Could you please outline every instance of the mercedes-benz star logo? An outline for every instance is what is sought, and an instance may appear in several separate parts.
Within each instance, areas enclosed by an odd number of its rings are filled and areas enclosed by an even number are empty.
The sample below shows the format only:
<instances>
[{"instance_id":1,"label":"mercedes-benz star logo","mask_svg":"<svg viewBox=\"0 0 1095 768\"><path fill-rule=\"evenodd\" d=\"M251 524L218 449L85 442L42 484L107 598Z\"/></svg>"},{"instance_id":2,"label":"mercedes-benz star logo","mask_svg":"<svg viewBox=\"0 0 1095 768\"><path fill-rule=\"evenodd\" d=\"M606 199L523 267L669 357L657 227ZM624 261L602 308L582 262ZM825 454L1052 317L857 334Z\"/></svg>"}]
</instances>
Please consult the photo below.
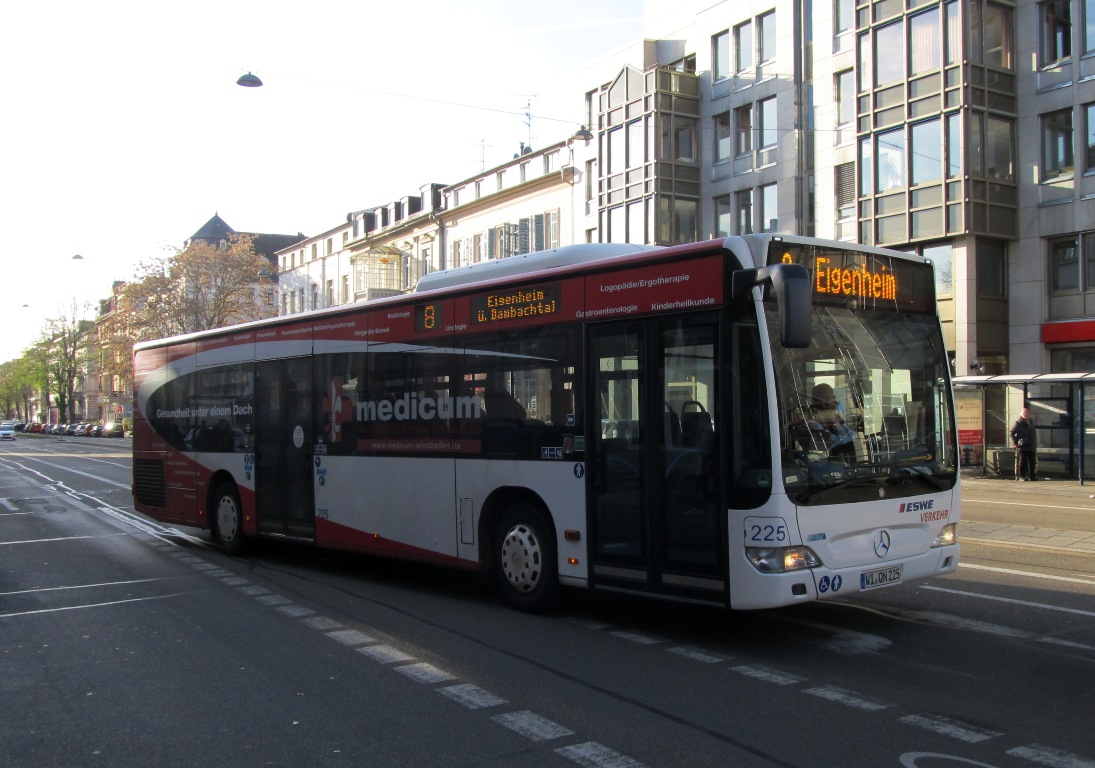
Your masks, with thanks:
<instances>
[{"instance_id":1,"label":"mercedes-benz star logo","mask_svg":"<svg viewBox=\"0 0 1095 768\"><path fill-rule=\"evenodd\" d=\"M888 553L891 547L891 540L889 532L885 530L880 530L874 539L874 550L877 556L881 558L885 557Z\"/></svg>"}]
</instances>

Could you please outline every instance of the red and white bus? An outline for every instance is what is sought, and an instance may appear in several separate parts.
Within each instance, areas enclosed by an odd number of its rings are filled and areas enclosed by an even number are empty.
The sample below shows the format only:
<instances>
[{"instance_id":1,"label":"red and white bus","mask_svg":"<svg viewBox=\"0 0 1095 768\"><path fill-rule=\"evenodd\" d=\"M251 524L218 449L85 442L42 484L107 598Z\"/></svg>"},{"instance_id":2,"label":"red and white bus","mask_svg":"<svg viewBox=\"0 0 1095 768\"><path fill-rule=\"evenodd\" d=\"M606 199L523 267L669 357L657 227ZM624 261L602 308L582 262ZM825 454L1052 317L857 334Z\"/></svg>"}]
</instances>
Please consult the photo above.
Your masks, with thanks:
<instances>
[{"instance_id":1,"label":"red and white bus","mask_svg":"<svg viewBox=\"0 0 1095 768\"><path fill-rule=\"evenodd\" d=\"M767 233L665 248L605 244L577 245L432 273L413 294L138 344L135 349L134 497L137 510L161 521L206 528L226 551L236 554L249 537L269 537L493 573L510 602L531 611L547 606L561 585L638 593L736 608L763 608L846 595L957 570L959 504L956 437L948 359L936 310L932 265L916 255Z\"/></svg>"}]
</instances>

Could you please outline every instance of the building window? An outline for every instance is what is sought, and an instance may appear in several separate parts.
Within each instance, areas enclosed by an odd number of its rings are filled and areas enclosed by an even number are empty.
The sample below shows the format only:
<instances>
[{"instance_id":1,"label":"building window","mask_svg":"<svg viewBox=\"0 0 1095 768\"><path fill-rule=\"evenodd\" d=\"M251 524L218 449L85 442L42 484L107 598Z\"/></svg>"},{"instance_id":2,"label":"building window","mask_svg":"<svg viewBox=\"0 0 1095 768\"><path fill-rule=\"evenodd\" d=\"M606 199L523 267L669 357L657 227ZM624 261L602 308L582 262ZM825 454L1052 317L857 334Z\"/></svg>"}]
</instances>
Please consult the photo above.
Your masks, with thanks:
<instances>
[{"instance_id":1,"label":"building window","mask_svg":"<svg viewBox=\"0 0 1095 768\"><path fill-rule=\"evenodd\" d=\"M910 148L911 166L911 180L913 185L928 183L940 180L942 173L942 153L943 149L941 127L941 121L937 118L911 126L911 144Z\"/></svg>"},{"instance_id":2,"label":"building window","mask_svg":"<svg viewBox=\"0 0 1095 768\"><path fill-rule=\"evenodd\" d=\"M736 152L737 156L747 155L751 153L753 148L752 105L750 104L735 109L736 136Z\"/></svg>"},{"instance_id":3,"label":"building window","mask_svg":"<svg viewBox=\"0 0 1095 768\"><path fill-rule=\"evenodd\" d=\"M734 27L735 69L738 73L753 67L754 60L754 50L752 22L748 21Z\"/></svg>"},{"instance_id":4,"label":"building window","mask_svg":"<svg viewBox=\"0 0 1095 768\"><path fill-rule=\"evenodd\" d=\"M905 58L903 34L903 25L901 21L878 28L875 32L875 43L874 50L880 54L875 56L875 85L880 86L901 80L905 78L904 63Z\"/></svg>"},{"instance_id":5,"label":"building window","mask_svg":"<svg viewBox=\"0 0 1095 768\"><path fill-rule=\"evenodd\" d=\"M849 69L835 74L835 87L837 118L837 125L850 125L855 119L856 115L855 92L855 80L854 71Z\"/></svg>"},{"instance_id":6,"label":"building window","mask_svg":"<svg viewBox=\"0 0 1095 768\"><path fill-rule=\"evenodd\" d=\"M674 159L679 162L695 162L696 158L695 145L695 124L693 120L681 118L677 118L674 122Z\"/></svg>"},{"instance_id":7,"label":"building window","mask_svg":"<svg viewBox=\"0 0 1095 768\"><path fill-rule=\"evenodd\" d=\"M1081 240L1084 256L1085 284L1088 289L1095 289L1095 233L1088 232L1082 235Z\"/></svg>"},{"instance_id":8,"label":"building window","mask_svg":"<svg viewBox=\"0 0 1095 768\"><path fill-rule=\"evenodd\" d=\"M626 124L627 162L627 168L638 168L646 162L645 129L643 120L634 120Z\"/></svg>"},{"instance_id":9,"label":"building window","mask_svg":"<svg viewBox=\"0 0 1095 768\"><path fill-rule=\"evenodd\" d=\"M1078 290L1080 285L1080 263L1078 253L1078 239L1074 236L1067 238L1061 238L1050 241L1050 276L1051 290L1055 292Z\"/></svg>"},{"instance_id":10,"label":"building window","mask_svg":"<svg viewBox=\"0 0 1095 768\"><path fill-rule=\"evenodd\" d=\"M1085 171L1095 171L1095 104L1084 105L1085 121Z\"/></svg>"},{"instance_id":11,"label":"building window","mask_svg":"<svg viewBox=\"0 0 1095 768\"><path fill-rule=\"evenodd\" d=\"M909 47L910 75L914 76L929 71L941 68L942 62L942 46L939 8L937 8L909 17Z\"/></svg>"},{"instance_id":12,"label":"building window","mask_svg":"<svg viewBox=\"0 0 1095 768\"><path fill-rule=\"evenodd\" d=\"M730 41L729 30L716 34L712 39L712 53L714 76L714 80L724 79L728 77L732 74L730 66Z\"/></svg>"},{"instance_id":13,"label":"building window","mask_svg":"<svg viewBox=\"0 0 1095 768\"><path fill-rule=\"evenodd\" d=\"M341 303L344 304L349 303L350 299L350 291L349 276L344 274L341 278Z\"/></svg>"},{"instance_id":14,"label":"building window","mask_svg":"<svg viewBox=\"0 0 1095 768\"><path fill-rule=\"evenodd\" d=\"M777 184L770 184L760 187L761 217L762 231L767 232L773 232L778 231L778 207Z\"/></svg>"},{"instance_id":15,"label":"building window","mask_svg":"<svg viewBox=\"0 0 1095 768\"><path fill-rule=\"evenodd\" d=\"M1050 67L1071 56L1071 23L1070 0L1050 0L1039 5L1040 29L1040 66Z\"/></svg>"},{"instance_id":16,"label":"building window","mask_svg":"<svg viewBox=\"0 0 1095 768\"><path fill-rule=\"evenodd\" d=\"M1084 43L1083 50L1084 54L1095 52L1095 0L1084 0Z\"/></svg>"},{"instance_id":17,"label":"building window","mask_svg":"<svg viewBox=\"0 0 1095 768\"><path fill-rule=\"evenodd\" d=\"M738 227L738 234L743 235L753 233L753 189L747 189L735 192Z\"/></svg>"},{"instance_id":18,"label":"building window","mask_svg":"<svg viewBox=\"0 0 1095 768\"><path fill-rule=\"evenodd\" d=\"M849 162L835 166L835 194L837 206L837 216L838 220L853 218L856 212L855 169L855 162Z\"/></svg>"},{"instance_id":19,"label":"building window","mask_svg":"<svg viewBox=\"0 0 1095 768\"><path fill-rule=\"evenodd\" d=\"M992 4L987 4L984 9L983 30L984 51L983 58L986 66L1009 70L1013 68L1013 61L1012 52L1013 46L1012 11Z\"/></svg>"},{"instance_id":20,"label":"building window","mask_svg":"<svg viewBox=\"0 0 1095 768\"><path fill-rule=\"evenodd\" d=\"M876 191L880 193L905 186L905 138L903 128L898 130L877 134L877 168Z\"/></svg>"},{"instance_id":21,"label":"building window","mask_svg":"<svg viewBox=\"0 0 1095 768\"><path fill-rule=\"evenodd\" d=\"M776 15L773 10L758 17L757 21L759 44L759 62L766 62L774 60L776 56Z\"/></svg>"},{"instance_id":22,"label":"building window","mask_svg":"<svg viewBox=\"0 0 1095 768\"><path fill-rule=\"evenodd\" d=\"M335 302L334 287L334 279L326 280L325 289L325 298L326 306L333 306Z\"/></svg>"},{"instance_id":23,"label":"building window","mask_svg":"<svg viewBox=\"0 0 1095 768\"><path fill-rule=\"evenodd\" d=\"M953 291L953 258L951 243L923 247L922 255L933 264L937 296L950 296Z\"/></svg>"},{"instance_id":24,"label":"building window","mask_svg":"<svg viewBox=\"0 0 1095 768\"><path fill-rule=\"evenodd\" d=\"M851 31L854 27L854 0L834 0L834 35L839 35Z\"/></svg>"},{"instance_id":25,"label":"building window","mask_svg":"<svg viewBox=\"0 0 1095 768\"><path fill-rule=\"evenodd\" d=\"M715 236L720 238L729 236L733 234L732 229L734 216L732 198L729 194L715 199L715 215L716 229Z\"/></svg>"},{"instance_id":26,"label":"building window","mask_svg":"<svg viewBox=\"0 0 1095 768\"><path fill-rule=\"evenodd\" d=\"M987 165L987 174L989 178L1013 182L1015 178L1014 167L1014 142L1012 134L1013 120L987 116L985 122L985 154Z\"/></svg>"},{"instance_id":27,"label":"building window","mask_svg":"<svg viewBox=\"0 0 1095 768\"><path fill-rule=\"evenodd\" d=\"M1065 109L1042 116L1043 162L1042 181L1052 180L1066 174L1072 173L1074 168L1072 116L1072 109Z\"/></svg>"},{"instance_id":28,"label":"building window","mask_svg":"<svg viewBox=\"0 0 1095 768\"><path fill-rule=\"evenodd\" d=\"M776 97L772 97L758 102L758 107L760 122L760 148L763 149L775 146L777 142L776 101Z\"/></svg>"},{"instance_id":29,"label":"building window","mask_svg":"<svg viewBox=\"0 0 1095 768\"><path fill-rule=\"evenodd\" d=\"M715 162L723 162L732 159L734 150L733 145L733 133L731 123L731 116L729 112L725 112L714 116L715 150Z\"/></svg>"},{"instance_id":30,"label":"building window","mask_svg":"<svg viewBox=\"0 0 1095 768\"><path fill-rule=\"evenodd\" d=\"M978 238L976 254L977 270L977 285L978 293L984 296L1005 297L1007 285L1006 272L1006 244L1002 241L995 241Z\"/></svg>"}]
</instances>

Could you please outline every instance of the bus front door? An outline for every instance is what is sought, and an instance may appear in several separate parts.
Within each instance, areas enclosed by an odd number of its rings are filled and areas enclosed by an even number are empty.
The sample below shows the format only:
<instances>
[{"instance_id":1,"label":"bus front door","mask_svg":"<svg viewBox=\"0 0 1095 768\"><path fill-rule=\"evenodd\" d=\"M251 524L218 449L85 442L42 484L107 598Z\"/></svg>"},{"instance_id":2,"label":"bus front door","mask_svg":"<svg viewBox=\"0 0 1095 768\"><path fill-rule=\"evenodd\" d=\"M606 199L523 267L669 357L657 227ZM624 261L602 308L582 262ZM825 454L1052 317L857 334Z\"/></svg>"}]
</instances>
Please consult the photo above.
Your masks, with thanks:
<instances>
[{"instance_id":1,"label":"bus front door","mask_svg":"<svg viewBox=\"0 0 1095 768\"><path fill-rule=\"evenodd\" d=\"M254 432L255 436L255 481L259 532L263 535L308 540L314 539L314 493L312 463L313 459L312 362L310 356L285 360L265 361L256 364Z\"/></svg>"},{"instance_id":2,"label":"bus front door","mask_svg":"<svg viewBox=\"0 0 1095 768\"><path fill-rule=\"evenodd\" d=\"M726 604L726 518L720 473L718 415L718 317L713 313L590 326L588 345L592 378L587 407L593 426L587 441L593 586L666 594L720 604Z\"/></svg>"}]
</instances>

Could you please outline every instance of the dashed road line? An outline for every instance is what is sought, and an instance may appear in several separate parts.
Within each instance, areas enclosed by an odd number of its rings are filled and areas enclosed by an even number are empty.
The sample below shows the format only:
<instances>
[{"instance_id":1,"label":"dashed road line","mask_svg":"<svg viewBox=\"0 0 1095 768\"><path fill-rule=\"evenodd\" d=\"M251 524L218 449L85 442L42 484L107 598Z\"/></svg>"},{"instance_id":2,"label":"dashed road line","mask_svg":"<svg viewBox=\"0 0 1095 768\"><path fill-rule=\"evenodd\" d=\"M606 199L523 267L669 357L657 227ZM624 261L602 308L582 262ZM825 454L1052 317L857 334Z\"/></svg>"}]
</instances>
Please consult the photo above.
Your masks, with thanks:
<instances>
[{"instance_id":1,"label":"dashed road line","mask_svg":"<svg viewBox=\"0 0 1095 768\"><path fill-rule=\"evenodd\" d=\"M393 668L396 672L405 676L417 682L427 684L433 684L455 680L455 676L430 664L424 663L409 664Z\"/></svg>"},{"instance_id":2,"label":"dashed road line","mask_svg":"<svg viewBox=\"0 0 1095 768\"><path fill-rule=\"evenodd\" d=\"M804 690L804 693L852 708L869 711L879 711L890 708L892 705L870 700L860 696L854 692L834 686L821 686Z\"/></svg>"},{"instance_id":3,"label":"dashed road line","mask_svg":"<svg viewBox=\"0 0 1095 768\"><path fill-rule=\"evenodd\" d=\"M556 753L586 768L647 768L644 764L608 748L596 742L586 742L586 743L555 749Z\"/></svg>"},{"instance_id":4,"label":"dashed road line","mask_svg":"<svg viewBox=\"0 0 1095 768\"><path fill-rule=\"evenodd\" d=\"M1036 744L1009 749L1007 754L1019 757L1052 768L1095 768L1095 761L1091 760L1050 747Z\"/></svg>"},{"instance_id":5,"label":"dashed road line","mask_svg":"<svg viewBox=\"0 0 1095 768\"><path fill-rule=\"evenodd\" d=\"M668 653L672 653L697 662L708 664L720 663L724 661L725 657L713 655L700 649L689 646L676 646L666 649Z\"/></svg>"},{"instance_id":6,"label":"dashed road line","mask_svg":"<svg viewBox=\"0 0 1095 768\"><path fill-rule=\"evenodd\" d=\"M494 716L491 720L535 742L545 741L575 734L567 728L530 711L523 710Z\"/></svg>"},{"instance_id":7,"label":"dashed road line","mask_svg":"<svg viewBox=\"0 0 1095 768\"><path fill-rule=\"evenodd\" d=\"M735 666L731 668L733 672L776 685L785 686L804 682L806 678L801 677L759 665L748 664Z\"/></svg>"},{"instance_id":8,"label":"dashed road line","mask_svg":"<svg viewBox=\"0 0 1095 768\"><path fill-rule=\"evenodd\" d=\"M356 648L356 651L382 664L394 664L413 660L412 656L389 645L374 645Z\"/></svg>"},{"instance_id":9,"label":"dashed road line","mask_svg":"<svg viewBox=\"0 0 1095 768\"><path fill-rule=\"evenodd\" d=\"M979 743L1003 735L999 732L973 726L953 719L938 715L916 714L899 718L900 722L968 743Z\"/></svg>"},{"instance_id":10,"label":"dashed road line","mask_svg":"<svg viewBox=\"0 0 1095 768\"><path fill-rule=\"evenodd\" d=\"M470 709L477 709L488 708L508 704L508 701L472 684L461 684L439 689L439 693Z\"/></svg>"},{"instance_id":11,"label":"dashed road line","mask_svg":"<svg viewBox=\"0 0 1095 768\"><path fill-rule=\"evenodd\" d=\"M346 646L354 646L363 645L376 642L375 638L357 630L351 629L338 630L340 631L327 632L326 636Z\"/></svg>"}]
</instances>

